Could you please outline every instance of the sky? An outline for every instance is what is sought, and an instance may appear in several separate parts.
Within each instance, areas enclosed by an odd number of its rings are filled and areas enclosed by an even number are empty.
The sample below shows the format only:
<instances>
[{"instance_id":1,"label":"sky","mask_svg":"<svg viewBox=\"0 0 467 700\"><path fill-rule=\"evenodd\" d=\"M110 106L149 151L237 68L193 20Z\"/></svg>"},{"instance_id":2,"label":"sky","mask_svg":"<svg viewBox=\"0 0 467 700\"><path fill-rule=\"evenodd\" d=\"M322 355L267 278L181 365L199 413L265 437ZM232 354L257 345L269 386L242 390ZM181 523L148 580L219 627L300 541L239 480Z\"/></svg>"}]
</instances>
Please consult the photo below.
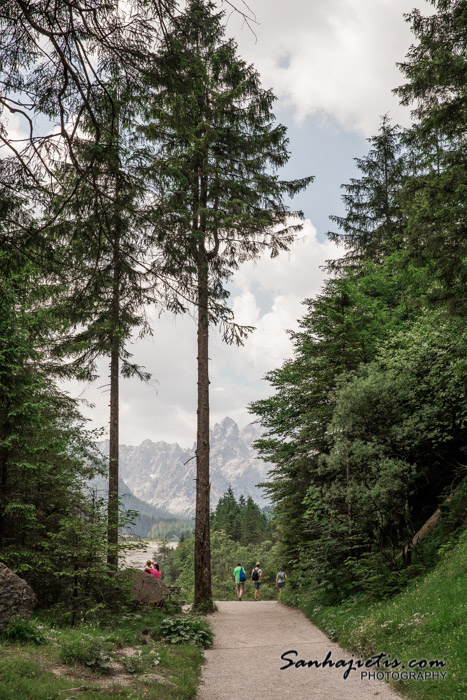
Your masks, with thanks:
<instances>
[{"instance_id":1,"label":"sky","mask_svg":"<svg viewBox=\"0 0 467 700\"><path fill-rule=\"evenodd\" d=\"M414 38L403 16L417 6L426 15L434 10L425 0L248 0L250 27L221 0L217 3L226 9L227 34L236 38L240 56L257 67L264 88L271 88L277 97L274 114L288 129L291 156L281 174L287 179L315 175L315 182L293 200L292 206L305 212L304 228L290 251L272 260L268 256L242 266L229 285L230 302L238 322L257 327L242 347L224 345L216 328L211 331L210 359L211 401L211 427L228 415L242 427L256 418L246 409L250 402L271 395L272 389L263 376L293 354L288 330L298 329L298 320L304 313L303 300L318 295L326 275L321 268L326 260L343 254L325 235L332 227L328 216L344 214L340 186L358 175L354 160L368 152L368 138L377 133L381 117L388 112L392 120L402 125L410 124L410 111L401 107L391 90L405 81L395 63L403 61ZM137 446L144 440L176 442L186 447L193 445L196 435L196 329L194 317L158 315L148 310L154 322L154 337L135 340L131 348L135 360L153 375L148 385L136 379L120 381L120 443ZM82 411L90 420L90 427L103 428L105 437L108 421L108 363L101 362L101 379L90 385L71 383L65 388L72 395L93 403L93 408L83 404ZM242 0L232 0L240 8Z\"/></svg>"}]
</instances>

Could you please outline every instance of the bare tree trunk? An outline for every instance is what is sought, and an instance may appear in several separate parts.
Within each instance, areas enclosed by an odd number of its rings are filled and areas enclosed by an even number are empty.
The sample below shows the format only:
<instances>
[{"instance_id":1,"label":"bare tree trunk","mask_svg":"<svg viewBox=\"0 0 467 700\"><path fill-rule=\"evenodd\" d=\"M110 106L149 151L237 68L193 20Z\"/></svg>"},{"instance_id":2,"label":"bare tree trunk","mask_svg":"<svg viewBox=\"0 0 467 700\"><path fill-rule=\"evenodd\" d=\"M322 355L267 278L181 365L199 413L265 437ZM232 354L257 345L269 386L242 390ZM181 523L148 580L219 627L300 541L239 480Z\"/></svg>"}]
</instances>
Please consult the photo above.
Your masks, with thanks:
<instances>
[{"instance_id":1,"label":"bare tree trunk","mask_svg":"<svg viewBox=\"0 0 467 700\"><path fill-rule=\"evenodd\" d=\"M4 446L0 448L0 551L5 537L5 520L4 511L7 504L8 459L8 449ZM6 437L10 430L9 422L7 417L9 413L10 405L9 401L5 396L0 417L0 425L1 429L0 434L1 441L4 443Z\"/></svg>"},{"instance_id":2,"label":"bare tree trunk","mask_svg":"<svg viewBox=\"0 0 467 700\"><path fill-rule=\"evenodd\" d=\"M110 365L110 414L109 437L109 480L108 503L108 543L107 558L108 566L115 572L118 568L118 510L119 500L118 487L119 465L119 338L118 334L119 324L119 307L120 301L119 296L120 274L118 242L118 238L114 245L113 274L112 323L112 343Z\"/></svg>"},{"instance_id":3,"label":"bare tree trunk","mask_svg":"<svg viewBox=\"0 0 467 700\"><path fill-rule=\"evenodd\" d=\"M353 527L353 523L352 502L350 492L351 481L350 474L350 468L349 455L348 440L346 440L346 492L347 508L348 530L350 535Z\"/></svg>"},{"instance_id":4,"label":"bare tree trunk","mask_svg":"<svg viewBox=\"0 0 467 700\"><path fill-rule=\"evenodd\" d=\"M201 252L198 264L198 356L197 360L198 378L197 440L196 516L195 521L195 581L194 606L209 611L213 609L211 582L210 540L210 520L209 425L210 420L209 407L209 362L208 351L209 329L208 306L208 263L206 258Z\"/></svg>"},{"instance_id":5,"label":"bare tree trunk","mask_svg":"<svg viewBox=\"0 0 467 700\"><path fill-rule=\"evenodd\" d=\"M7 450L1 447L0 452L0 549L1 547L5 536L4 527L4 510L7 503L7 454Z\"/></svg>"}]
</instances>

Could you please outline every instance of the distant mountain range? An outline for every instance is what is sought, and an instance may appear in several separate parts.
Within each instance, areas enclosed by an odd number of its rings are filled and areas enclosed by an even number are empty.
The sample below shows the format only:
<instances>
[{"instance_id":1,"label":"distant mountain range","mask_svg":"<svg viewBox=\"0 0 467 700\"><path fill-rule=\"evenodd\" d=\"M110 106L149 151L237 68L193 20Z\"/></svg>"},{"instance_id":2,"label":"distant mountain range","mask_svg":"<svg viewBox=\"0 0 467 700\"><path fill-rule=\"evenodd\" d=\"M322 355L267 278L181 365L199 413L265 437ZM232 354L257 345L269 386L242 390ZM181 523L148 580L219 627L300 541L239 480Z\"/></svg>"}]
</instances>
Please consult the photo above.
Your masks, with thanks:
<instances>
[{"instance_id":1,"label":"distant mountain range","mask_svg":"<svg viewBox=\"0 0 467 700\"><path fill-rule=\"evenodd\" d=\"M129 532L141 537L150 536L152 530L155 526L158 531L162 530L165 536L172 538L193 528L193 521L189 518L183 518L162 508L148 503L136 497L125 482L119 477L119 495L123 512L135 510L138 514L132 523L125 526L122 531ZM108 479L98 475L89 483L89 487L97 492L98 496L107 499L108 491ZM99 448L109 446L101 443Z\"/></svg>"},{"instance_id":2,"label":"distant mountain range","mask_svg":"<svg viewBox=\"0 0 467 700\"><path fill-rule=\"evenodd\" d=\"M195 486L196 460L194 459L196 444L191 448L184 448L176 443L156 442L145 440L140 446L120 445L120 476L135 496L145 502L181 517L193 518L195 507ZM270 465L260 460L251 443L260 437L260 429L253 423L240 430L234 420L228 417L212 428L210 441L211 449L211 508L215 507L219 499L231 484L236 495L251 496L260 507L267 506L269 502L257 484L266 480ZM104 454L108 454L108 440L97 445Z\"/></svg>"}]
</instances>

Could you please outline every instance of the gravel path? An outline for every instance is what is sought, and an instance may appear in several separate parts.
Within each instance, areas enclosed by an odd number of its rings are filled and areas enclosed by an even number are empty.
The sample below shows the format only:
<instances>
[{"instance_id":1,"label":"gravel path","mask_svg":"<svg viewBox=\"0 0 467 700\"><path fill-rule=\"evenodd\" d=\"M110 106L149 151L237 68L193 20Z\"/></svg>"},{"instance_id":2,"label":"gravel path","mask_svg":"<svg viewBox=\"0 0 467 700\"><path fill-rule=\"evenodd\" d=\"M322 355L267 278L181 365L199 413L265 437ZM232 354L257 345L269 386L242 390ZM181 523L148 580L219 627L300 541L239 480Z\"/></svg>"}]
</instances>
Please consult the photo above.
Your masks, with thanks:
<instances>
[{"instance_id":1,"label":"gravel path","mask_svg":"<svg viewBox=\"0 0 467 700\"><path fill-rule=\"evenodd\" d=\"M214 646L205 652L206 662L203 668L201 684L197 696L198 700L231 700L236 697L263 697L268 698L289 697L295 700L375 700L395 700L400 698L386 683L375 680L360 680L360 670L353 670L345 681L343 677L346 667L340 668L290 667L284 670L279 669L288 662L279 657L289 650L297 650L297 656L287 655L294 663L301 659L323 661L330 650L332 661L352 659L352 655L331 641L298 610L286 607L274 601L235 602L217 602L218 611L209 617L215 636ZM367 670L373 672L379 670L374 668Z\"/></svg>"}]
</instances>

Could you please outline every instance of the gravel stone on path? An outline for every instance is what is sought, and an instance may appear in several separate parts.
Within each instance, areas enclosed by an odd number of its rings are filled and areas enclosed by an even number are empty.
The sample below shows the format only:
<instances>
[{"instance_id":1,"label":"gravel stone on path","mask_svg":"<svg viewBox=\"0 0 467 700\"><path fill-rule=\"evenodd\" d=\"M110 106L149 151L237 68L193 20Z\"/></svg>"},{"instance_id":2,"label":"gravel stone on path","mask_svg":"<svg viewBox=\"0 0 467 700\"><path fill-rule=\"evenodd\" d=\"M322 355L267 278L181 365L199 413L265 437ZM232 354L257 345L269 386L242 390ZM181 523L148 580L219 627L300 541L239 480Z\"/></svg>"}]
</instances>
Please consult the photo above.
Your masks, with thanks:
<instances>
[{"instance_id":1,"label":"gravel stone on path","mask_svg":"<svg viewBox=\"0 0 467 700\"><path fill-rule=\"evenodd\" d=\"M330 650L332 661L352 659L352 654L331 641L298 610L284 606L276 601L251 601L217 602L218 611L209 617L215 637L213 646L205 652L206 659L197 696L197 700L231 700L236 697L290 698L298 700L395 700L401 697L384 682L376 680L360 680L360 669L350 672L347 679L342 678L346 668L290 667L284 670L279 669L287 663L279 657L289 650L297 650L298 656L289 655L294 662L301 659L323 661ZM373 673L377 668L367 669Z\"/></svg>"}]
</instances>

